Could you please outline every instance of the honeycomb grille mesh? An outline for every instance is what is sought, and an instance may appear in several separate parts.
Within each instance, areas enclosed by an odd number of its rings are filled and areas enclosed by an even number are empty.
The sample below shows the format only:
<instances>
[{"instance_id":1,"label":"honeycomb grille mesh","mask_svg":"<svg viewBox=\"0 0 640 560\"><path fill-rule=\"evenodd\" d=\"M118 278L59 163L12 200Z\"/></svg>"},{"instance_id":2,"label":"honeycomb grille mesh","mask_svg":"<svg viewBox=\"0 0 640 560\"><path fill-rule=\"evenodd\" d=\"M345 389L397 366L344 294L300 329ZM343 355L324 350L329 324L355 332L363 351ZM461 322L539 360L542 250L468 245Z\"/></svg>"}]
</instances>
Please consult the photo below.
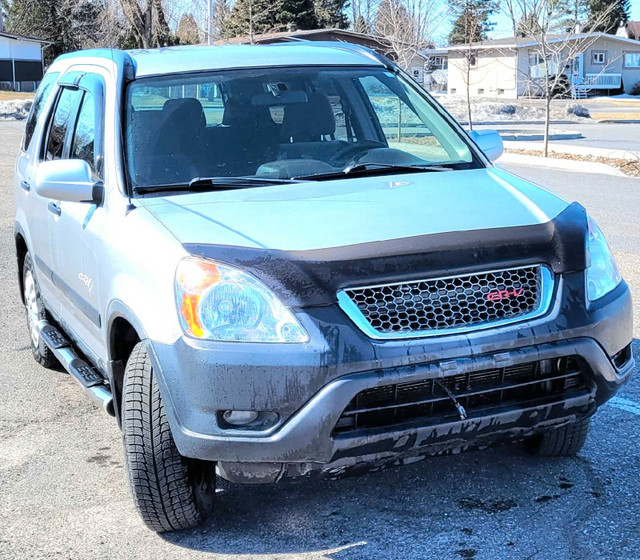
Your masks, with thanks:
<instances>
[{"instance_id":1,"label":"honeycomb grille mesh","mask_svg":"<svg viewBox=\"0 0 640 560\"><path fill-rule=\"evenodd\" d=\"M505 270L413 282L390 284L381 286L346 289L345 293L356 306L372 329L383 335L409 335L472 327L517 318L535 312L541 304L541 266L530 266Z\"/></svg>"}]
</instances>

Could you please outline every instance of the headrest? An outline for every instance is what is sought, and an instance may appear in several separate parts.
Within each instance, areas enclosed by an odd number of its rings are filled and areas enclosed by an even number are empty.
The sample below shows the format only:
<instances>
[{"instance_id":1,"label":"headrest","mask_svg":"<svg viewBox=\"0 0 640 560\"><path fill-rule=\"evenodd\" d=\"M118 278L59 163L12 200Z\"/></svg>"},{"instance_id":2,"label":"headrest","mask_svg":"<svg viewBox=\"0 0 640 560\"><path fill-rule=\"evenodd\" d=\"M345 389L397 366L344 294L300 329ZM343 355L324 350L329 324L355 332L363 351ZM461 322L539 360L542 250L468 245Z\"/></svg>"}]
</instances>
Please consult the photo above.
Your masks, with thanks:
<instances>
[{"instance_id":1,"label":"headrest","mask_svg":"<svg viewBox=\"0 0 640 560\"><path fill-rule=\"evenodd\" d=\"M282 126L284 137L296 141L320 141L323 136L335 134L335 117L328 98L325 94L318 92L308 93L308 101L304 103L298 103L285 106Z\"/></svg>"},{"instance_id":2,"label":"headrest","mask_svg":"<svg viewBox=\"0 0 640 560\"><path fill-rule=\"evenodd\" d=\"M230 97L225 103L223 115L222 124L226 126L239 127L258 127L258 115L257 108L248 100L236 97Z\"/></svg>"},{"instance_id":3,"label":"headrest","mask_svg":"<svg viewBox=\"0 0 640 560\"><path fill-rule=\"evenodd\" d=\"M165 122L170 118L172 122L176 121L181 123L181 128L188 129L189 127L202 128L206 127L206 121L202 105L196 98L178 98L176 99L168 99L163 106L163 113L166 115Z\"/></svg>"}]
</instances>

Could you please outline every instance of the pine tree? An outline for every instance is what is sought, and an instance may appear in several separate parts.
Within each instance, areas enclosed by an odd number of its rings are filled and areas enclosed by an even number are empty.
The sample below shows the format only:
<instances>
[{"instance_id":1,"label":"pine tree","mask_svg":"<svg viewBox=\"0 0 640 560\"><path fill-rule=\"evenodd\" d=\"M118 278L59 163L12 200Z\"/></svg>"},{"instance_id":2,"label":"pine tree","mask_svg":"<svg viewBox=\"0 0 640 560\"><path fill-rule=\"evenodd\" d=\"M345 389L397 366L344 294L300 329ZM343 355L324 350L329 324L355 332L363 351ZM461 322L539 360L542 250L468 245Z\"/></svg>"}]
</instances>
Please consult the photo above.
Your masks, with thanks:
<instances>
[{"instance_id":1,"label":"pine tree","mask_svg":"<svg viewBox=\"0 0 640 560\"><path fill-rule=\"evenodd\" d=\"M630 4L629 0L589 0L588 4L589 20L588 27L590 31L594 31L615 34L620 26L622 24L627 22L629 18Z\"/></svg>"},{"instance_id":2,"label":"pine tree","mask_svg":"<svg viewBox=\"0 0 640 560\"><path fill-rule=\"evenodd\" d=\"M192 13L184 13L180 19L176 31L176 36L180 44L198 44L201 40L199 27Z\"/></svg>"},{"instance_id":3,"label":"pine tree","mask_svg":"<svg viewBox=\"0 0 640 560\"><path fill-rule=\"evenodd\" d=\"M348 0L315 0L314 5L314 9L318 27L321 28L331 28L346 29L349 23L344 11L347 1Z\"/></svg>"},{"instance_id":4,"label":"pine tree","mask_svg":"<svg viewBox=\"0 0 640 560\"><path fill-rule=\"evenodd\" d=\"M264 33L285 31L290 28L301 29L313 29L318 28L318 20L315 13L313 0L236 0L231 13L226 33L227 37L248 35L251 40Z\"/></svg>"},{"instance_id":5,"label":"pine tree","mask_svg":"<svg viewBox=\"0 0 640 560\"><path fill-rule=\"evenodd\" d=\"M452 44L463 44L481 41L487 39L487 33L492 29L493 25L489 20L490 16L497 10L497 2L494 0L450 0L450 8L455 17L452 30L449 36L449 42Z\"/></svg>"},{"instance_id":6,"label":"pine tree","mask_svg":"<svg viewBox=\"0 0 640 560\"><path fill-rule=\"evenodd\" d=\"M273 3L279 5L275 19L278 30L284 31L290 28L306 30L307 29L318 29L318 21L313 0L280 0Z\"/></svg>"}]
</instances>

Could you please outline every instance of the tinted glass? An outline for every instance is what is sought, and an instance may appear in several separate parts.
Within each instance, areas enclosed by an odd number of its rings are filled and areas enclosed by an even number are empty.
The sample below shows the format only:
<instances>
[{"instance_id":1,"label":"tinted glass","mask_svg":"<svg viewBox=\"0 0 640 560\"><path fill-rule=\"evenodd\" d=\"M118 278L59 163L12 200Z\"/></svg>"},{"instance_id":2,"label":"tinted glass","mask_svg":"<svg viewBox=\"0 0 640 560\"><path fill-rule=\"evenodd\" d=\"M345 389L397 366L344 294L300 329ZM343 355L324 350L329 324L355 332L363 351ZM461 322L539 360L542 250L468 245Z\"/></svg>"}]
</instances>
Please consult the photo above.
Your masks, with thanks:
<instances>
[{"instance_id":1,"label":"tinted glass","mask_svg":"<svg viewBox=\"0 0 640 560\"><path fill-rule=\"evenodd\" d=\"M42 111L47 100L60 73L52 73L45 75L36 93L30 113L26 123L23 147L25 151L28 149L36 127L39 121Z\"/></svg>"},{"instance_id":2,"label":"tinted glass","mask_svg":"<svg viewBox=\"0 0 640 560\"><path fill-rule=\"evenodd\" d=\"M49 131L49 135L45 155L45 159L48 161L62 158L67 130L76 102L77 98L81 93L77 90L72 90L65 87L61 93L57 103Z\"/></svg>"},{"instance_id":3,"label":"tinted glass","mask_svg":"<svg viewBox=\"0 0 640 560\"><path fill-rule=\"evenodd\" d=\"M94 155L95 133L95 115L94 96L89 92L85 92L76 123L76 127L72 146L70 154L70 159L81 159L87 162L95 172L95 159Z\"/></svg>"},{"instance_id":4,"label":"tinted glass","mask_svg":"<svg viewBox=\"0 0 640 560\"><path fill-rule=\"evenodd\" d=\"M465 139L440 113L435 102L419 91L415 84L383 68L341 68L299 67L240 70L141 78L127 87L126 154L129 176L134 186L182 185L195 178L247 176L284 179L337 172L355 164L404 165L433 165L466 168L481 165L475 160Z\"/></svg>"}]
</instances>

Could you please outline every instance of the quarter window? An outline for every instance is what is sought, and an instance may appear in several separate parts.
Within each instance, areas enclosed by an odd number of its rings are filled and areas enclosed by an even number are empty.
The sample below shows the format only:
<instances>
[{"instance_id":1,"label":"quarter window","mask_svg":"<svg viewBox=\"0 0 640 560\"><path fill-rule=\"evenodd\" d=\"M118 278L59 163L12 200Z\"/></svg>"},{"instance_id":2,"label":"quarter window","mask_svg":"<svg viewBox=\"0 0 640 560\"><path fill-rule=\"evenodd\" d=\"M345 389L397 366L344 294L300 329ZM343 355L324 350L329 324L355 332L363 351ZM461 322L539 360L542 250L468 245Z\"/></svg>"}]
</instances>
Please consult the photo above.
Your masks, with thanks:
<instances>
[{"instance_id":1,"label":"quarter window","mask_svg":"<svg viewBox=\"0 0 640 560\"><path fill-rule=\"evenodd\" d=\"M77 120L70 155L70 159L80 159L86 161L94 172L95 170L95 108L93 95L89 92L85 92Z\"/></svg>"},{"instance_id":2,"label":"quarter window","mask_svg":"<svg viewBox=\"0 0 640 560\"><path fill-rule=\"evenodd\" d=\"M25 151L28 149L36 127L45 104L60 73L51 73L45 75L35 96L29 116L26 123L23 147Z\"/></svg>"},{"instance_id":3,"label":"quarter window","mask_svg":"<svg viewBox=\"0 0 640 560\"><path fill-rule=\"evenodd\" d=\"M78 90L73 90L68 88L64 88L61 93L58 100L49 129L48 137L44 159L48 161L59 159L63 157L68 127L73 116L77 100L80 94Z\"/></svg>"}]
</instances>

